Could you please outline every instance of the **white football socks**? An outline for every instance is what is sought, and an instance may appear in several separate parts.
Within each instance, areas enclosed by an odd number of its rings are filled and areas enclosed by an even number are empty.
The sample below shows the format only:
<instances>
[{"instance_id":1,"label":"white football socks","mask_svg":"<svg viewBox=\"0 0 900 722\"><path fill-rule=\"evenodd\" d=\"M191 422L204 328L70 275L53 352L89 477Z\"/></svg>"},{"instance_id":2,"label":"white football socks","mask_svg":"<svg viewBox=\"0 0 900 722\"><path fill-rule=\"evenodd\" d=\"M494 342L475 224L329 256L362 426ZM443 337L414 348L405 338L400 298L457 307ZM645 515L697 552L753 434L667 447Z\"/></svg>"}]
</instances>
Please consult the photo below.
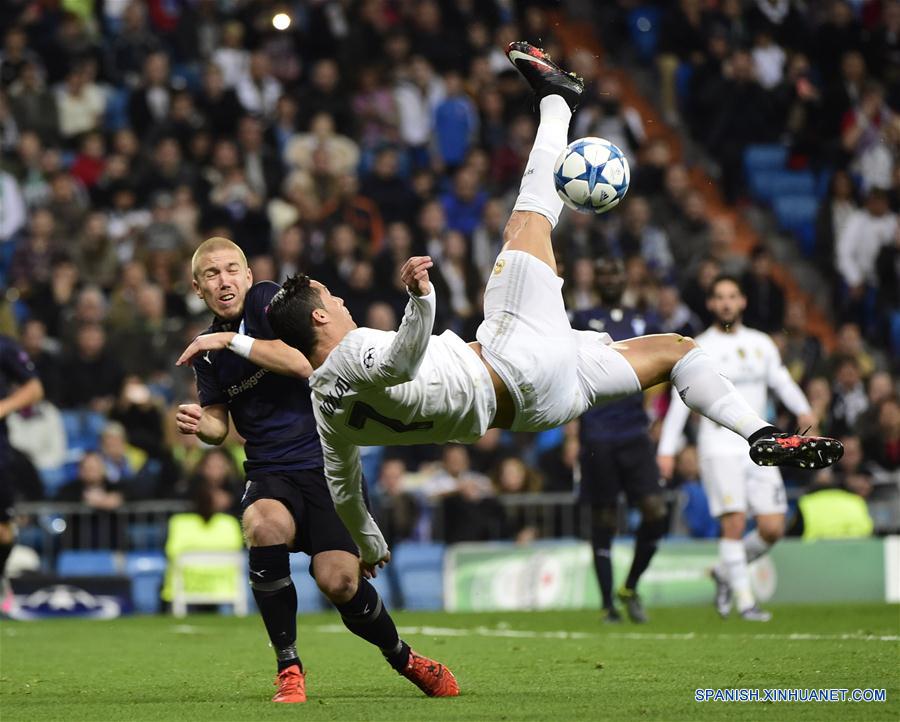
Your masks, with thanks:
<instances>
[{"instance_id":1,"label":"white football socks","mask_svg":"<svg viewBox=\"0 0 900 722\"><path fill-rule=\"evenodd\" d=\"M728 379L719 373L707 353L699 348L693 348L673 366L670 377L684 403L693 410L740 435L747 440L755 432L770 425L753 410Z\"/></svg>"},{"instance_id":2,"label":"white football socks","mask_svg":"<svg viewBox=\"0 0 900 722\"><path fill-rule=\"evenodd\" d=\"M772 546L761 537L758 530L754 529L743 537L742 543L744 547L746 562L749 564L769 552ZM720 560L714 569L721 578L729 579L728 573L723 560Z\"/></svg>"},{"instance_id":3,"label":"white football socks","mask_svg":"<svg viewBox=\"0 0 900 722\"><path fill-rule=\"evenodd\" d=\"M743 537L743 542L748 564L768 553L772 545L765 541L760 535L758 531L755 529Z\"/></svg>"},{"instance_id":4,"label":"white football socks","mask_svg":"<svg viewBox=\"0 0 900 722\"><path fill-rule=\"evenodd\" d=\"M557 95L548 95L540 101L540 122L521 183L518 197L514 207L514 211L531 211L539 213L548 219L552 227L556 227L563 204L556 191L553 175L554 165L558 156L567 145L568 129L572 114L564 99Z\"/></svg>"},{"instance_id":5,"label":"white football socks","mask_svg":"<svg viewBox=\"0 0 900 722\"><path fill-rule=\"evenodd\" d=\"M755 600L752 592L746 554L743 540L720 539L719 544L720 565L724 572L732 591L737 609L742 612L755 605Z\"/></svg>"}]
</instances>

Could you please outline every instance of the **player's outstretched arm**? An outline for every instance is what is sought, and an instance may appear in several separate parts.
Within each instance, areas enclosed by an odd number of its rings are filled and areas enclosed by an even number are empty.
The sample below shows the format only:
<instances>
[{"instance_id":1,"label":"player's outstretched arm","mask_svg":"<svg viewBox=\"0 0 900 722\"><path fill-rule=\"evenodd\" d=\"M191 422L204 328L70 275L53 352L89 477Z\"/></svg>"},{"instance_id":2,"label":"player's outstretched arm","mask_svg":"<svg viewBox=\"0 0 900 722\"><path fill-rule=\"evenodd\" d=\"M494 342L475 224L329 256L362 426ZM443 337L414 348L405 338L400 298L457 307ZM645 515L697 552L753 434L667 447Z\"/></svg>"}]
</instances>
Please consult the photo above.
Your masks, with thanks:
<instances>
[{"instance_id":1,"label":"player's outstretched arm","mask_svg":"<svg viewBox=\"0 0 900 722\"><path fill-rule=\"evenodd\" d=\"M343 440L320 423L318 427L323 452L325 476L336 511L360 550L361 569L365 577L375 577L377 568L383 567L390 557L387 543L367 507L362 489L363 478L358 447Z\"/></svg>"},{"instance_id":2,"label":"player's outstretched arm","mask_svg":"<svg viewBox=\"0 0 900 722\"><path fill-rule=\"evenodd\" d=\"M199 336L188 346L176 362L178 366L187 364L191 365L209 351L229 350L248 359L256 365L278 374L307 379L313 371L309 362L301 352L278 339L257 339L232 332L219 332Z\"/></svg>"},{"instance_id":3,"label":"player's outstretched arm","mask_svg":"<svg viewBox=\"0 0 900 722\"><path fill-rule=\"evenodd\" d=\"M391 386L408 382L415 377L427 349L434 323L436 307L435 293L428 276L428 269L434 265L430 257L411 257L401 268L401 278L407 288L410 298L397 333L389 345L373 349L374 357L366 374L369 381L385 386Z\"/></svg>"},{"instance_id":4,"label":"player's outstretched arm","mask_svg":"<svg viewBox=\"0 0 900 722\"><path fill-rule=\"evenodd\" d=\"M671 393L670 404L661 429L657 453L657 461L661 476L666 479L671 479L674 473L675 457L679 438L690 415L690 410L682 401L677 390L673 387Z\"/></svg>"}]
</instances>

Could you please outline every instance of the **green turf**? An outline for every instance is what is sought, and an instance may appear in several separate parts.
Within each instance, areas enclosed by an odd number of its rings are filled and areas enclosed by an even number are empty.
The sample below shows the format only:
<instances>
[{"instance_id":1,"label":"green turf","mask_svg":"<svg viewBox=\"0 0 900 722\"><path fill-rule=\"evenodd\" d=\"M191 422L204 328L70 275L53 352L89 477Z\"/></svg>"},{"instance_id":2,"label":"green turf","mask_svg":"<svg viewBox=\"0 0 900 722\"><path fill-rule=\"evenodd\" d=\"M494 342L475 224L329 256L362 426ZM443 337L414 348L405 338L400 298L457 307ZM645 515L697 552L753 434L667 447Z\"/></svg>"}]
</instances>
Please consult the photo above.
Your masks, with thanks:
<instances>
[{"instance_id":1,"label":"green turf","mask_svg":"<svg viewBox=\"0 0 900 722\"><path fill-rule=\"evenodd\" d=\"M72 720L352 720L892 720L900 720L900 608L884 605L774 607L775 619L769 625L720 620L708 609L654 609L650 625L601 626L596 613L566 612L500 614L396 614L396 618L414 647L449 664L461 683L460 699L429 700L388 668L375 651L337 625L337 615L304 615L300 620L300 650L307 667L309 702L304 706L270 704L273 656L266 646L260 620L195 615L182 622L167 618L129 618L108 622L62 621L0 624L0 715L3 721ZM888 703L704 703L694 702L694 689L698 688L886 688ZM787 639L790 634L810 635L802 639ZM567 633L569 638L549 636L553 632Z\"/></svg>"}]
</instances>

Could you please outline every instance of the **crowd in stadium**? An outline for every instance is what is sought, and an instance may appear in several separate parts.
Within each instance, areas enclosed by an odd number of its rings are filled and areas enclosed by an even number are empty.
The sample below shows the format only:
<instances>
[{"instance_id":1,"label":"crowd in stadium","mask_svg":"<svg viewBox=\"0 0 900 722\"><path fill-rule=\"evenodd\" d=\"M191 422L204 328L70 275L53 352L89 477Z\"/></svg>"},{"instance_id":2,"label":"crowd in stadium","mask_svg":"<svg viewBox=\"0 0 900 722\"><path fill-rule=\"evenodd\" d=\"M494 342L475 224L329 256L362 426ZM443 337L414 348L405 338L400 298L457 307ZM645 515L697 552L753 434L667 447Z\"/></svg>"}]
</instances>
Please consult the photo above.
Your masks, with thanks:
<instances>
[{"instance_id":1,"label":"crowd in stadium","mask_svg":"<svg viewBox=\"0 0 900 722\"><path fill-rule=\"evenodd\" d=\"M847 453L835 470L787 477L795 485L838 484L866 497L880 473L900 470L900 403L897 392L900 327L900 114L900 1L794 2L790 0L698 0L598 3L595 19L611 64L630 64L658 73L662 89L656 121L624 101L622 83L588 50L567 53L553 27L551 3L417 0L293 2L98 2L13 1L0 7L0 288L0 332L18 338L37 365L48 401L10 421L28 497L81 501L105 513L132 499L195 498L214 511L235 511L241 491L239 439L218 450L175 432L172 408L196 395L192 373L173 364L183 349L211 320L191 287L190 254L205 237L225 235L244 249L256 280L281 281L301 269L327 284L363 326L393 330L407 300L396 271L411 253L431 254L439 307L436 326L472 339L480 317L480 295L497 251L537 125L529 93L501 50L520 37L540 43L586 79L586 96L572 123L572 137L599 135L623 147L632 163L632 188L620 208L600 218L566 212L554 236L571 311L597 305L594 259L612 254L626 261L626 302L665 330L694 336L710 324L704 290L720 270L740 275L749 301L745 324L772 334L820 420L820 432L841 438ZM495 430L473 447L382 449L366 454L366 477L376 495L393 499L385 531L396 539L428 534L423 498L445 505L445 540L533 537L535 529L504 512L496 497L534 491L572 490L578 441L568 432L525 438ZM823 178L811 258L835 305L828 312L837 335L833 349L808 332L806 302L790 300L772 278L774 246L760 245L747 257L736 251L734 222L710 215L707 195L664 137L647 132L660 118L720 164L722 195L743 209L752 202L743 159L748 145L784 143L788 166ZM638 54L628 24L637 5L658 9L661 32L648 58ZM690 443L679 458L678 480L697 482L696 456ZM73 418L94 441L72 457ZM272 15L284 7L291 27L276 31ZM652 408L658 423L668 396L660 394ZM771 243L798 243L784 235Z\"/></svg>"}]
</instances>

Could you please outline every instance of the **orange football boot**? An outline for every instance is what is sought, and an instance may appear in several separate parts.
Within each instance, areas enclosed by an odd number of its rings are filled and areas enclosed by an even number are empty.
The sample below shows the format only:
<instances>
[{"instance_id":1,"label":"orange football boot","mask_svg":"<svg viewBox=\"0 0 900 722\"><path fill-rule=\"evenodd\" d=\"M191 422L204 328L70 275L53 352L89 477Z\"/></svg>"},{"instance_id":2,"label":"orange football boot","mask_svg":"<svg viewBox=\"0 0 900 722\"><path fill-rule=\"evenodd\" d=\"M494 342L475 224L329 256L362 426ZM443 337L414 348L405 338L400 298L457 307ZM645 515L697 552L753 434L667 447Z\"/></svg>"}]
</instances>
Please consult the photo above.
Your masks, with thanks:
<instances>
[{"instance_id":1,"label":"orange football boot","mask_svg":"<svg viewBox=\"0 0 900 722\"><path fill-rule=\"evenodd\" d=\"M408 662L401 674L422 690L427 695L431 697L454 697L459 695L459 686L452 672L444 665L438 662L419 655L410 649Z\"/></svg>"},{"instance_id":2,"label":"orange football boot","mask_svg":"<svg viewBox=\"0 0 900 722\"><path fill-rule=\"evenodd\" d=\"M281 703L302 703L307 701L305 689L305 675L298 665L292 665L279 672L274 684L278 687L278 691L273 697L271 701Z\"/></svg>"}]
</instances>

